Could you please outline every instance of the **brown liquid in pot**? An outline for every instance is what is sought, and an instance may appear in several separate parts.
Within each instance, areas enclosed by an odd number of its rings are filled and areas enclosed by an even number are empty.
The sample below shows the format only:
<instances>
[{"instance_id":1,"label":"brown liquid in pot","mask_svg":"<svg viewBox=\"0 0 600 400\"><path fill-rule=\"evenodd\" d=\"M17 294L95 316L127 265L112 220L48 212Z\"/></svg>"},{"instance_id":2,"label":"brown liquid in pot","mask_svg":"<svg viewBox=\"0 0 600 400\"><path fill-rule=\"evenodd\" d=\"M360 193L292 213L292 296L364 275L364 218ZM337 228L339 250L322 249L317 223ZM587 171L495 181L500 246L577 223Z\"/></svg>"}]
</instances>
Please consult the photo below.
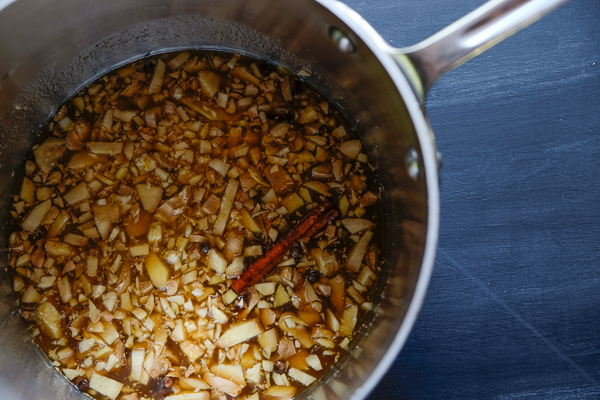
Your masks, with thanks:
<instances>
[{"instance_id":1,"label":"brown liquid in pot","mask_svg":"<svg viewBox=\"0 0 600 400\"><path fill-rule=\"evenodd\" d=\"M48 123L25 166L23 183L15 195L12 213L16 222L10 238L10 261L22 316L27 320L34 339L58 369L81 390L98 398L197 400L213 398L290 399L318 380L339 358L350 343L363 315L369 311L380 268L378 257L381 235L379 192L367 156L334 107L288 72L262 61L225 53L185 52L141 60L101 77L67 102ZM329 199L342 215L313 236L299 240L275 271L240 295L231 290L231 283L321 200Z\"/></svg>"}]
</instances>

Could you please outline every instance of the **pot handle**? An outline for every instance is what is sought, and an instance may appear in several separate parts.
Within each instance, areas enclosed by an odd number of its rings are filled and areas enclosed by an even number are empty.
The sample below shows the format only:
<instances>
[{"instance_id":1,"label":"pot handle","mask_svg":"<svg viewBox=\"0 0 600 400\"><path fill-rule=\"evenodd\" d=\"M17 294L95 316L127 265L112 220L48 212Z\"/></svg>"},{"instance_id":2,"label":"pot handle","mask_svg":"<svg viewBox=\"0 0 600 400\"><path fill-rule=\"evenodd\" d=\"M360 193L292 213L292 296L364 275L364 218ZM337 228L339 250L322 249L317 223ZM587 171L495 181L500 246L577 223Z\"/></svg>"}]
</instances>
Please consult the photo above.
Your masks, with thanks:
<instances>
[{"instance_id":1,"label":"pot handle","mask_svg":"<svg viewBox=\"0 0 600 400\"><path fill-rule=\"evenodd\" d=\"M569 0L491 0L431 37L415 45L405 48L391 50L392 54L398 63L411 79L414 88L420 100L423 101L426 93L430 87L439 77L495 45L525 27L531 24Z\"/></svg>"}]
</instances>

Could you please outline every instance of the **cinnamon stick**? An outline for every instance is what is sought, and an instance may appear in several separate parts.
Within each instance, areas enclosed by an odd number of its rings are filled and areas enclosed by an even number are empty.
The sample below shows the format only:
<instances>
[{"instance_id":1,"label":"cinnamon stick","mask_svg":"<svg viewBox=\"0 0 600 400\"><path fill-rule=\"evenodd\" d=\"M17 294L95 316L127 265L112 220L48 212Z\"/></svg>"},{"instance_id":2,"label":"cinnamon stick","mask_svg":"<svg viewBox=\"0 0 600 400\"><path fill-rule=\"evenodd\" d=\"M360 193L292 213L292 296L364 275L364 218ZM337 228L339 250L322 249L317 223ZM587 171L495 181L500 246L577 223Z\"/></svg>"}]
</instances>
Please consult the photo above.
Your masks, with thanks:
<instances>
[{"instance_id":1,"label":"cinnamon stick","mask_svg":"<svg viewBox=\"0 0 600 400\"><path fill-rule=\"evenodd\" d=\"M339 212L333 208L332 202L325 201L320 203L312 210L298 223L278 240L275 243L273 247L251 265L237 280L232 283L231 288L238 294L243 292L249 287L257 283L277 266L295 243L304 237L312 237L321 230L331 221L339 216Z\"/></svg>"}]
</instances>

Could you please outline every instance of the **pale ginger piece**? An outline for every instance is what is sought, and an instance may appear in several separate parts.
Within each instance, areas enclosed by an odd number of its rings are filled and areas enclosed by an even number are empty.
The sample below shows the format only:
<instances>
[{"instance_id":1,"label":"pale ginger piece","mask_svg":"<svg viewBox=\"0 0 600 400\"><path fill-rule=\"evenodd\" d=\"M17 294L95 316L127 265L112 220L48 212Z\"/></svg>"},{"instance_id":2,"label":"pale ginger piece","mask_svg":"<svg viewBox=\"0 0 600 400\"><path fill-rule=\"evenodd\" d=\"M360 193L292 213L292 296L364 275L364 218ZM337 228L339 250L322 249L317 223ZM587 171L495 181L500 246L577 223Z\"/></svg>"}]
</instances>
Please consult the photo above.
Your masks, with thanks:
<instances>
[{"instance_id":1,"label":"pale ginger piece","mask_svg":"<svg viewBox=\"0 0 600 400\"><path fill-rule=\"evenodd\" d=\"M357 243L353 247L350 251L348 255L348 259L347 264L354 272L358 272L360 268L362 263L369 243L373 235L373 231L365 231L362 235Z\"/></svg>"},{"instance_id":2,"label":"pale ginger piece","mask_svg":"<svg viewBox=\"0 0 600 400\"><path fill-rule=\"evenodd\" d=\"M202 89L211 99L218 92L221 79L216 73L209 71L200 71L198 74L198 79L200 83Z\"/></svg>"},{"instance_id":3,"label":"pale ginger piece","mask_svg":"<svg viewBox=\"0 0 600 400\"><path fill-rule=\"evenodd\" d=\"M271 352L272 353L276 351L278 347L279 343L279 335L277 329L273 328L261 333L258 337L258 342L262 348Z\"/></svg>"},{"instance_id":4,"label":"pale ginger piece","mask_svg":"<svg viewBox=\"0 0 600 400\"><path fill-rule=\"evenodd\" d=\"M316 192L322 195L327 197L330 196L329 187L324 182L316 181L308 181L303 184L303 186Z\"/></svg>"},{"instance_id":5,"label":"pale ginger piece","mask_svg":"<svg viewBox=\"0 0 600 400\"><path fill-rule=\"evenodd\" d=\"M290 368L288 372L289 377L299 382L305 386L308 386L317 380L313 376L306 373L298 369L294 368Z\"/></svg>"},{"instance_id":6,"label":"pale ginger piece","mask_svg":"<svg viewBox=\"0 0 600 400\"><path fill-rule=\"evenodd\" d=\"M297 120L298 123L303 124L307 124L315 121L319 119L319 116L318 112L314 107L309 105L301 112Z\"/></svg>"},{"instance_id":7,"label":"pale ginger piece","mask_svg":"<svg viewBox=\"0 0 600 400\"><path fill-rule=\"evenodd\" d=\"M320 371L323 369L322 364L318 355L314 354L310 354L310 355L306 357L305 361L312 369L316 371Z\"/></svg>"},{"instance_id":8,"label":"pale ginger piece","mask_svg":"<svg viewBox=\"0 0 600 400\"><path fill-rule=\"evenodd\" d=\"M123 149L124 144L121 142L88 142L87 145L91 153L95 154L106 155L116 155L121 153Z\"/></svg>"},{"instance_id":9,"label":"pale ginger piece","mask_svg":"<svg viewBox=\"0 0 600 400\"><path fill-rule=\"evenodd\" d=\"M206 259L206 264L211 268L218 274L225 274L228 264L228 263L225 257L219 250L213 248L209 250Z\"/></svg>"},{"instance_id":10,"label":"pale ginger piece","mask_svg":"<svg viewBox=\"0 0 600 400\"><path fill-rule=\"evenodd\" d=\"M222 335L216 343L216 345L222 348L228 348L251 339L263 332L263 329L256 319L252 319L230 327L223 335Z\"/></svg>"},{"instance_id":11,"label":"pale ginger piece","mask_svg":"<svg viewBox=\"0 0 600 400\"><path fill-rule=\"evenodd\" d=\"M45 173L49 173L57 164L59 160L63 155L66 149L64 140L55 137L51 137L46 140L34 150L34 154L38 167Z\"/></svg>"},{"instance_id":12,"label":"pale ginger piece","mask_svg":"<svg viewBox=\"0 0 600 400\"><path fill-rule=\"evenodd\" d=\"M356 234L372 227L375 224L369 220L365 219L357 218L347 218L341 220L342 225L352 234Z\"/></svg>"},{"instance_id":13,"label":"pale ginger piece","mask_svg":"<svg viewBox=\"0 0 600 400\"><path fill-rule=\"evenodd\" d=\"M26 290L23 293L21 297L21 302L26 303L37 303L41 301L42 297L41 296L33 286L28 286Z\"/></svg>"},{"instance_id":14,"label":"pale ginger piece","mask_svg":"<svg viewBox=\"0 0 600 400\"><path fill-rule=\"evenodd\" d=\"M293 399L297 391L296 387L292 386L286 386L274 385L269 387L269 388L262 392L263 397L267 400L289 400Z\"/></svg>"},{"instance_id":15,"label":"pale ginger piece","mask_svg":"<svg viewBox=\"0 0 600 400\"><path fill-rule=\"evenodd\" d=\"M225 273L228 278L235 278L240 276L244 271L244 257L234 257L232 261L227 267Z\"/></svg>"},{"instance_id":16,"label":"pale ginger piece","mask_svg":"<svg viewBox=\"0 0 600 400\"><path fill-rule=\"evenodd\" d=\"M352 304L352 305L344 309L342 317L340 321L340 328L339 333L343 336L350 336L353 334L358 318L358 307L356 304Z\"/></svg>"},{"instance_id":17,"label":"pale ginger piece","mask_svg":"<svg viewBox=\"0 0 600 400\"><path fill-rule=\"evenodd\" d=\"M63 276L58 282L57 286L61 300L62 302L66 303L70 301L72 296L71 290L71 286L67 276Z\"/></svg>"},{"instance_id":18,"label":"pale ginger piece","mask_svg":"<svg viewBox=\"0 0 600 400\"><path fill-rule=\"evenodd\" d=\"M203 375L203 379L214 388L219 390L231 396L237 396L241 393L242 389L239 385L232 381L221 377L210 372L208 372Z\"/></svg>"},{"instance_id":19,"label":"pale ginger piece","mask_svg":"<svg viewBox=\"0 0 600 400\"><path fill-rule=\"evenodd\" d=\"M100 335L108 345L112 345L119 337L119 333L112 322L105 322L103 323L105 330L104 328L104 332L100 333Z\"/></svg>"},{"instance_id":20,"label":"pale ginger piece","mask_svg":"<svg viewBox=\"0 0 600 400\"><path fill-rule=\"evenodd\" d=\"M249 368L248 367L244 373L244 376L246 380L256 385L262 385L264 381L263 377L261 373L261 363L256 363L253 367Z\"/></svg>"},{"instance_id":21,"label":"pale ginger piece","mask_svg":"<svg viewBox=\"0 0 600 400\"><path fill-rule=\"evenodd\" d=\"M145 256L149 254L150 252L149 244L147 243L144 243L129 247L129 252L132 257Z\"/></svg>"},{"instance_id":22,"label":"pale ginger piece","mask_svg":"<svg viewBox=\"0 0 600 400\"><path fill-rule=\"evenodd\" d=\"M292 189L295 185L294 181L288 173L283 167L276 165L269 165L265 167L265 173L270 183L277 194L283 194L287 192Z\"/></svg>"},{"instance_id":23,"label":"pale ginger piece","mask_svg":"<svg viewBox=\"0 0 600 400\"><path fill-rule=\"evenodd\" d=\"M88 152L84 151L83 152L75 153L67 164L67 168L79 170L89 167L101 162L106 162L107 158L102 155L92 154Z\"/></svg>"},{"instance_id":24,"label":"pale ginger piece","mask_svg":"<svg viewBox=\"0 0 600 400\"><path fill-rule=\"evenodd\" d=\"M219 213L215 222L213 229L213 233L220 236L223 235L233 204L239 185L239 181L233 179L229 179L226 187L225 192L221 200L220 208Z\"/></svg>"},{"instance_id":25,"label":"pale ginger piece","mask_svg":"<svg viewBox=\"0 0 600 400\"><path fill-rule=\"evenodd\" d=\"M340 152L341 152L348 157L352 159L356 158L360 152L362 148L362 144L359 140L353 139L355 140L349 140L344 142L340 144L338 148Z\"/></svg>"},{"instance_id":26,"label":"pale ginger piece","mask_svg":"<svg viewBox=\"0 0 600 400\"><path fill-rule=\"evenodd\" d=\"M369 191L365 193L362 196L359 201L359 205L364 208L365 207L369 206L376 203L379 199L377 195L373 193Z\"/></svg>"},{"instance_id":27,"label":"pale ginger piece","mask_svg":"<svg viewBox=\"0 0 600 400\"><path fill-rule=\"evenodd\" d=\"M210 314L216 322L220 323L221 324L225 324L229 321L229 317L214 304L210 307Z\"/></svg>"},{"instance_id":28,"label":"pale ginger piece","mask_svg":"<svg viewBox=\"0 0 600 400\"><path fill-rule=\"evenodd\" d=\"M259 310L260 319L264 326L269 326L275 323L277 319L277 315L272 309L268 308L263 308Z\"/></svg>"},{"instance_id":29,"label":"pale ginger piece","mask_svg":"<svg viewBox=\"0 0 600 400\"><path fill-rule=\"evenodd\" d=\"M92 207L96 227L99 233L102 238L106 238L109 232L112 223L119 222L120 218L119 208L118 205L113 203L114 204L103 204L105 205L94 204Z\"/></svg>"},{"instance_id":30,"label":"pale ginger piece","mask_svg":"<svg viewBox=\"0 0 600 400\"><path fill-rule=\"evenodd\" d=\"M166 65L162 60L158 60L149 86L148 92L152 94L156 94L160 92L163 84L166 69Z\"/></svg>"},{"instance_id":31,"label":"pale ginger piece","mask_svg":"<svg viewBox=\"0 0 600 400\"><path fill-rule=\"evenodd\" d=\"M169 269L163 260L156 254L156 253L152 252L145 257L145 266L148 274L153 285L158 288L165 288L170 277L170 273Z\"/></svg>"},{"instance_id":32,"label":"pale ginger piece","mask_svg":"<svg viewBox=\"0 0 600 400\"><path fill-rule=\"evenodd\" d=\"M326 314L326 322L328 327L335 332L338 332L340 328L340 324L334 313L329 309L327 309Z\"/></svg>"},{"instance_id":33,"label":"pale ginger piece","mask_svg":"<svg viewBox=\"0 0 600 400\"><path fill-rule=\"evenodd\" d=\"M100 321L101 315L100 311L98 309L93 302L91 299L88 303L88 317L92 323L96 323Z\"/></svg>"},{"instance_id":34,"label":"pale ginger piece","mask_svg":"<svg viewBox=\"0 0 600 400\"><path fill-rule=\"evenodd\" d=\"M62 256L67 257L71 257L75 256L78 252L71 246L65 243L54 240L47 240L44 246L47 256L52 257L60 257Z\"/></svg>"},{"instance_id":35,"label":"pale ginger piece","mask_svg":"<svg viewBox=\"0 0 600 400\"><path fill-rule=\"evenodd\" d=\"M68 233L64 238L65 242L74 246L81 247L83 247L87 245L89 240L87 237L71 233Z\"/></svg>"},{"instance_id":36,"label":"pale ginger piece","mask_svg":"<svg viewBox=\"0 0 600 400\"><path fill-rule=\"evenodd\" d=\"M179 67L189 59L191 55L189 52L181 52L167 63L167 65L171 70L175 70Z\"/></svg>"},{"instance_id":37,"label":"pale ginger piece","mask_svg":"<svg viewBox=\"0 0 600 400\"><path fill-rule=\"evenodd\" d=\"M244 241L245 233L242 231L230 229L225 234L225 245L223 249L224 255L229 262L233 261L235 257L242 255L244 248Z\"/></svg>"},{"instance_id":38,"label":"pale ginger piece","mask_svg":"<svg viewBox=\"0 0 600 400\"><path fill-rule=\"evenodd\" d=\"M222 176L225 177L231 165L218 159L214 159L209 162L208 166L213 169Z\"/></svg>"},{"instance_id":39,"label":"pale ginger piece","mask_svg":"<svg viewBox=\"0 0 600 400\"><path fill-rule=\"evenodd\" d=\"M296 354L296 349L294 343L294 341L288 338L282 338L279 342L278 344L277 351L278 354L281 359L285 360Z\"/></svg>"},{"instance_id":40,"label":"pale ginger piece","mask_svg":"<svg viewBox=\"0 0 600 400\"><path fill-rule=\"evenodd\" d=\"M174 322L174 327L170 335L171 339L172 339L177 342L182 342L186 339L187 335L187 333L184 327L183 319L179 319Z\"/></svg>"},{"instance_id":41,"label":"pale ginger piece","mask_svg":"<svg viewBox=\"0 0 600 400\"><path fill-rule=\"evenodd\" d=\"M304 206L305 204L303 200L299 195L295 193L292 193L285 198L281 201L281 202L286 209L288 213L292 213Z\"/></svg>"},{"instance_id":42,"label":"pale ginger piece","mask_svg":"<svg viewBox=\"0 0 600 400\"><path fill-rule=\"evenodd\" d=\"M91 378L89 383L89 387L94 390L114 400L120 393L123 387L123 384L113 379L101 375L96 372L92 372Z\"/></svg>"},{"instance_id":43,"label":"pale ginger piece","mask_svg":"<svg viewBox=\"0 0 600 400\"><path fill-rule=\"evenodd\" d=\"M290 126L290 124L282 122L276 125L272 128L271 128L270 132L272 136L278 138L282 138L286 136L289 130Z\"/></svg>"},{"instance_id":44,"label":"pale ginger piece","mask_svg":"<svg viewBox=\"0 0 600 400\"><path fill-rule=\"evenodd\" d=\"M244 67L237 66L232 69L232 75L255 86L259 86L261 82L258 78L254 76L251 72L245 69Z\"/></svg>"},{"instance_id":45,"label":"pale ginger piece","mask_svg":"<svg viewBox=\"0 0 600 400\"><path fill-rule=\"evenodd\" d=\"M274 307L277 308L282 306L290 302L290 298L289 295L285 289L282 285L279 285L276 290L275 295Z\"/></svg>"},{"instance_id":46,"label":"pale ginger piece","mask_svg":"<svg viewBox=\"0 0 600 400\"><path fill-rule=\"evenodd\" d=\"M255 290L262 296L269 296L275 293L276 286L276 282L265 282L263 283L259 283L254 285Z\"/></svg>"},{"instance_id":47,"label":"pale ginger piece","mask_svg":"<svg viewBox=\"0 0 600 400\"><path fill-rule=\"evenodd\" d=\"M145 348L136 348L131 351L130 355L131 361L131 366L130 379L137 382L141 380L142 373L143 369L143 364L145 357Z\"/></svg>"},{"instance_id":48,"label":"pale ginger piece","mask_svg":"<svg viewBox=\"0 0 600 400\"><path fill-rule=\"evenodd\" d=\"M163 191L162 187L148 184L137 184L136 188L140 198L140 200L144 209L149 212L154 212L157 208L162 198Z\"/></svg>"},{"instance_id":49,"label":"pale ginger piece","mask_svg":"<svg viewBox=\"0 0 600 400\"><path fill-rule=\"evenodd\" d=\"M73 205L90 198L90 192L88 187L85 182L81 182L73 188L68 192L63 195L63 199L70 205Z\"/></svg>"},{"instance_id":50,"label":"pale ginger piece","mask_svg":"<svg viewBox=\"0 0 600 400\"><path fill-rule=\"evenodd\" d=\"M179 381L183 389L204 390L210 390L211 386L206 382L202 379L182 376L181 376L180 375ZM194 373L196 371L192 368L188 368L185 374L186 375Z\"/></svg>"},{"instance_id":51,"label":"pale ginger piece","mask_svg":"<svg viewBox=\"0 0 600 400\"><path fill-rule=\"evenodd\" d=\"M210 215L213 215L217 213L219 209L221 203L221 199L216 196L211 194L206 200L202 206L202 210L206 213Z\"/></svg>"},{"instance_id":52,"label":"pale ginger piece","mask_svg":"<svg viewBox=\"0 0 600 400\"><path fill-rule=\"evenodd\" d=\"M180 343L180 347L182 351L192 363L195 361L206 352L195 343L189 340L185 340Z\"/></svg>"},{"instance_id":53,"label":"pale ginger piece","mask_svg":"<svg viewBox=\"0 0 600 400\"><path fill-rule=\"evenodd\" d=\"M35 200L35 189L36 189L34 184L29 178L25 177L24 176L23 180L20 193L20 198L24 200L25 202L29 204L33 204Z\"/></svg>"},{"instance_id":54,"label":"pale ginger piece","mask_svg":"<svg viewBox=\"0 0 600 400\"><path fill-rule=\"evenodd\" d=\"M24 230L32 232L36 230L40 225L46 216L50 211L52 207L52 203L51 200L47 200L34 207L30 213L25 219L21 225Z\"/></svg>"},{"instance_id":55,"label":"pale ginger piece","mask_svg":"<svg viewBox=\"0 0 600 400\"><path fill-rule=\"evenodd\" d=\"M36 314L36 318L42 330L51 337L57 339L61 338L63 334L62 326L62 316L54 306L51 302L43 302L39 307Z\"/></svg>"},{"instance_id":56,"label":"pale ginger piece","mask_svg":"<svg viewBox=\"0 0 600 400\"><path fill-rule=\"evenodd\" d=\"M239 176L241 186L243 191L247 192L256 186L257 182L252 176L250 173L246 172Z\"/></svg>"},{"instance_id":57,"label":"pale ginger piece","mask_svg":"<svg viewBox=\"0 0 600 400\"><path fill-rule=\"evenodd\" d=\"M167 359L163 357L155 357L150 367L145 370L151 378L156 379L167 374L167 373L171 367L171 362Z\"/></svg>"},{"instance_id":58,"label":"pale ginger piece","mask_svg":"<svg viewBox=\"0 0 600 400\"><path fill-rule=\"evenodd\" d=\"M242 388L246 386L246 383L241 365L237 364L217 364L210 367L210 372L221 377L231 381L235 383Z\"/></svg>"},{"instance_id":59,"label":"pale ginger piece","mask_svg":"<svg viewBox=\"0 0 600 400\"><path fill-rule=\"evenodd\" d=\"M77 369L63 368L62 371L65 376L70 380L72 380L76 378L85 374L84 370Z\"/></svg>"},{"instance_id":60,"label":"pale ginger piece","mask_svg":"<svg viewBox=\"0 0 600 400\"><path fill-rule=\"evenodd\" d=\"M291 336L299 341L302 347L309 349L315 344L310 334L306 328L306 323L300 318L292 312L286 312L281 315L279 319L278 326L283 332Z\"/></svg>"},{"instance_id":61,"label":"pale ginger piece","mask_svg":"<svg viewBox=\"0 0 600 400\"><path fill-rule=\"evenodd\" d=\"M120 360L116 355L112 354L110 354L106 362L105 363L104 370L109 371L110 371L119 365L120 361Z\"/></svg>"},{"instance_id":62,"label":"pale ginger piece","mask_svg":"<svg viewBox=\"0 0 600 400\"><path fill-rule=\"evenodd\" d=\"M337 271L340 266L335 255L334 254L330 254L325 250L323 250L317 247L311 250L311 255L315 261L318 269L321 274L325 276L330 276Z\"/></svg>"},{"instance_id":63,"label":"pale ginger piece","mask_svg":"<svg viewBox=\"0 0 600 400\"><path fill-rule=\"evenodd\" d=\"M223 304L227 306L228 305L232 303L238 296L236 292L230 289L222 295Z\"/></svg>"}]
</instances>

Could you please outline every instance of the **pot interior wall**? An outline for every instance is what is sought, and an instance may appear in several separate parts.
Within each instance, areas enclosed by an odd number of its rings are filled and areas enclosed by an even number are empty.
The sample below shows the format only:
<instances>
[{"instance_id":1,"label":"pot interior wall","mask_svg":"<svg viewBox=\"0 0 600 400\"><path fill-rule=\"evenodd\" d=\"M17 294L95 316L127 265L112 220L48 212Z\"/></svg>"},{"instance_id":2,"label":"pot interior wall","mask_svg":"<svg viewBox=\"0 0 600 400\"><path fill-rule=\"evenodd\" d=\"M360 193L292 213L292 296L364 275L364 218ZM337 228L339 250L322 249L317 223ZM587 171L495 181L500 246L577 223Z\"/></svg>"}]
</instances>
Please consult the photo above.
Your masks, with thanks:
<instances>
[{"instance_id":1,"label":"pot interior wall","mask_svg":"<svg viewBox=\"0 0 600 400\"><path fill-rule=\"evenodd\" d=\"M342 53L330 39L329 32L332 25L350 33L348 26L317 2L293 0L274 1L158 0L131 1L19 0L0 11L0 160L1 248L5 249L12 190L16 184L13 173L22 165L24 155L35 139L39 128L60 103L94 78L125 62L148 55L178 49L217 49L243 53L274 61L295 72L303 69L312 73L306 80L337 104L359 134L379 172L385 220L384 275L377 305L338 369L327 375L321 386L305 395L316 398L344 398L365 396L361 388L380 362L399 330L418 281L423 256L428 218L426 177L424 172L416 182L407 176L403 159L409 145L420 151L420 145L406 107L394 83L371 51L358 35L351 35L357 50L351 54ZM3 275L0 298L0 398L7 400L26 399L84 398L56 373L35 347L16 312L16 305L8 278ZM6 266L7 255L3 254L0 261Z\"/></svg>"}]
</instances>

